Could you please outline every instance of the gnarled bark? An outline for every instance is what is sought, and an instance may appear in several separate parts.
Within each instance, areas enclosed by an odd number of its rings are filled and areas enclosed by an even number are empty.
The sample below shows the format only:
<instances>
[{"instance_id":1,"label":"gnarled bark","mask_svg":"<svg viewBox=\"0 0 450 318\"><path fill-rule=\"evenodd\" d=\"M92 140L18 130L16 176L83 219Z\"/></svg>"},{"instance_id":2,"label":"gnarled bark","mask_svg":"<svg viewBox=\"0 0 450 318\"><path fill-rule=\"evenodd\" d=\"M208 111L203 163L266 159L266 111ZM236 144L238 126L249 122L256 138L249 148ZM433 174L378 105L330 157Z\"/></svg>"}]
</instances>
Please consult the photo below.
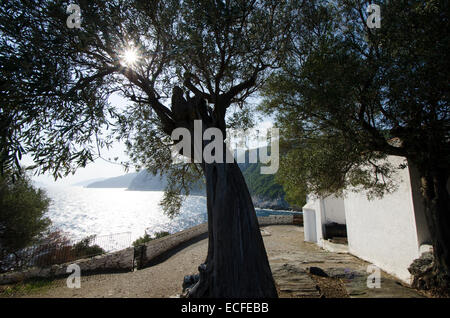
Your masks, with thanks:
<instances>
[{"instance_id":1,"label":"gnarled bark","mask_svg":"<svg viewBox=\"0 0 450 318\"><path fill-rule=\"evenodd\" d=\"M441 295L450 295L450 203L447 185L449 175L447 169L430 167L421 169L422 194L424 198L427 220L433 244L433 265L430 271L423 274L423 277L415 277L415 281L421 281L420 286L415 286L425 289L434 291Z\"/></svg>"},{"instance_id":2,"label":"gnarled bark","mask_svg":"<svg viewBox=\"0 0 450 318\"><path fill-rule=\"evenodd\" d=\"M199 267L200 275L200 281L188 292L188 297L231 297L235 298L254 297L277 297L277 293L264 246L253 204L240 169L236 163L216 163L203 165L206 178L209 233L209 241L208 254L205 264Z\"/></svg>"},{"instance_id":3,"label":"gnarled bark","mask_svg":"<svg viewBox=\"0 0 450 318\"><path fill-rule=\"evenodd\" d=\"M239 298L277 297L277 292L271 271L252 200L243 176L236 162L226 163L227 152L225 144L222 140L223 154L223 162L201 163L206 180L209 239L208 254L205 263L199 266L199 281L188 292L188 297L216 297ZM224 116L220 111L213 111L208 108L203 97L183 98L181 89L175 88L172 97L172 108L177 127L187 128L194 137L194 120L201 120L203 132L208 128L215 127L225 133ZM226 105L216 106L215 110L226 110ZM202 141L202 151L209 142ZM195 145L193 140L190 145ZM190 155L194 154L193 148Z\"/></svg>"}]
</instances>

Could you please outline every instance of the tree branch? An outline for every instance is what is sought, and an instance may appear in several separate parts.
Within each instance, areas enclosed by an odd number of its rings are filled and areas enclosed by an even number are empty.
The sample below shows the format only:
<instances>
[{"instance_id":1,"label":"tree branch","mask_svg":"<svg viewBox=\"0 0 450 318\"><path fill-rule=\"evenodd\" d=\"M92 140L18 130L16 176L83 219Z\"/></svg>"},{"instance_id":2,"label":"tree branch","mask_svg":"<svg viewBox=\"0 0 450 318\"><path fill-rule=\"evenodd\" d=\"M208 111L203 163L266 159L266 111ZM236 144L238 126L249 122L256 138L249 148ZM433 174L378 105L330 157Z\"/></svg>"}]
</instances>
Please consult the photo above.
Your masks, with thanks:
<instances>
[{"instance_id":1,"label":"tree branch","mask_svg":"<svg viewBox=\"0 0 450 318\"><path fill-rule=\"evenodd\" d=\"M197 96L201 97L205 99L210 103L215 103L216 101L214 97L209 94L206 93L199 90L191 81L191 74L187 73L185 76L185 79L183 85L187 88L193 93Z\"/></svg>"},{"instance_id":2,"label":"tree branch","mask_svg":"<svg viewBox=\"0 0 450 318\"><path fill-rule=\"evenodd\" d=\"M137 86L143 90L146 94L148 99L148 103L153 109L161 121L163 125L163 129L166 134L170 135L176 127L172 112L165 106L159 101L153 88L149 80L141 76L132 70L128 68L120 69L120 73L124 75L129 81Z\"/></svg>"},{"instance_id":3,"label":"tree branch","mask_svg":"<svg viewBox=\"0 0 450 318\"><path fill-rule=\"evenodd\" d=\"M76 91L82 89L88 85L90 83L95 80L111 74L117 71L118 71L118 66L113 66L115 67L109 67L104 70L97 73L91 76L85 78L81 78L75 85L75 86L71 88L68 92L69 95L74 93Z\"/></svg>"}]
</instances>

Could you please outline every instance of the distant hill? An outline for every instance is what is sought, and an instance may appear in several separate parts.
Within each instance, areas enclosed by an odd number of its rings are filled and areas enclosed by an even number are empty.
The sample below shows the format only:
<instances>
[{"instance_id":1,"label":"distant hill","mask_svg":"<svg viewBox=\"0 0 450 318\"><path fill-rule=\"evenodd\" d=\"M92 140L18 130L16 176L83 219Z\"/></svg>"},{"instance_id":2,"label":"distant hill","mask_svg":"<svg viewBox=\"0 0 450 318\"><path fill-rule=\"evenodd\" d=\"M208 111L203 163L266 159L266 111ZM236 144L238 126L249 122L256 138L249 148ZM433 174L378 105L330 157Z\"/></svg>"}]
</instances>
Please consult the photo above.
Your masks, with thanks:
<instances>
[{"instance_id":1,"label":"distant hill","mask_svg":"<svg viewBox=\"0 0 450 318\"><path fill-rule=\"evenodd\" d=\"M135 191L164 191L167 185L167 178L165 175L161 176L159 174L155 175L144 170L139 172L137 176L133 179L128 188L128 190ZM191 188L190 193L192 195L206 195L206 190L201 180L195 185L195 186Z\"/></svg>"},{"instance_id":2,"label":"distant hill","mask_svg":"<svg viewBox=\"0 0 450 318\"><path fill-rule=\"evenodd\" d=\"M140 171L130 183L127 190L136 191L163 191L167 185L167 180L166 176L154 175L150 173L145 170Z\"/></svg>"},{"instance_id":3,"label":"distant hill","mask_svg":"<svg viewBox=\"0 0 450 318\"><path fill-rule=\"evenodd\" d=\"M252 199L255 206L261 208L284 210L292 209L285 199L285 193L282 185L275 181L276 174L261 174L261 169L262 165L259 159L258 163L250 163L249 155L250 151L245 151L245 153L235 154L243 163L238 164L246 181ZM269 146L267 150L267 155L270 155L271 150ZM259 152L258 153L258 158L259 158Z\"/></svg>"},{"instance_id":4,"label":"distant hill","mask_svg":"<svg viewBox=\"0 0 450 318\"><path fill-rule=\"evenodd\" d=\"M264 175L260 173L261 163L249 163L248 152L244 154L246 163L240 163L239 166L244 176L254 203L256 207L270 209L287 210L291 208L285 200L285 193L282 186L275 181L275 175ZM92 183L87 186L89 188L127 188L131 191L163 191L167 185L167 177L163 175L162 178L158 173L156 176L145 170L138 173L132 173L122 176ZM206 195L205 187L201 180L190 191L190 195Z\"/></svg>"},{"instance_id":5,"label":"distant hill","mask_svg":"<svg viewBox=\"0 0 450 318\"><path fill-rule=\"evenodd\" d=\"M82 186L84 187L95 182L101 181L106 179L108 178L96 178L92 179L86 180L72 184L72 186Z\"/></svg>"},{"instance_id":6,"label":"distant hill","mask_svg":"<svg viewBox=\"0 0 450 318\"><path fill-rule=\"evenodd\" d=\"M133 180L138 174L139 173L130 173L125 175L111 178L91 183L86 186L88 188L128 188Z\"/></svg>"},{"instance_id":7,"label":"distant hill","mask_svg":"<svg viewBox=\"0 0 450 318\"><path fill-rule=\"evenodd\" d=\"M247 184L252 199L255 206L261 208L289 210L290 206L285 199L285 193L283 187L275 181L275 175L269 174L260 174L261 163L245 163L239 165Z\"/></svg>"}]
</instances>

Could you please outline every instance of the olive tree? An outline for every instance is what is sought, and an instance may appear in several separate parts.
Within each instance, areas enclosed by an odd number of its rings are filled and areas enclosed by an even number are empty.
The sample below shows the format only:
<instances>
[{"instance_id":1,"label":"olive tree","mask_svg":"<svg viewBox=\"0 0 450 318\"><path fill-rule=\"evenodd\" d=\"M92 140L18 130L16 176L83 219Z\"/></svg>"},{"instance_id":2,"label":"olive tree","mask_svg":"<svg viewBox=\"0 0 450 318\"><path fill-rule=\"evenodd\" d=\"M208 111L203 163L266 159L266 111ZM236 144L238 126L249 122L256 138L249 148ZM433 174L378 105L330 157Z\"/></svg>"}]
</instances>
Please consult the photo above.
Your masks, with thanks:
<instances>
[{"instance_id":1,"label":"olive tree","mask_svg":"<svg viewBox=\"0 0 450 318\"><path fill-rule=\"evenodd\" d=\"M448 188L450 161L449 53L448 15L449 1L377 1L381 8L381 28L370 28L367 22L369 15L366 11L370 1L344 0L339 1L310 1L293 23L297 26L289 46L289 58L284 61L283 69L272 76L265 89L266 101L262 109L271 114L276 114L278 124L283 130L283 143L286 155L281 167L282 182L287 190L292 189L308 194L327 195L350 189L367 190L370 198L394 191L396 187L392 177L399 168L383 160L388 156L399 156L407 159L407 165L418 171L427 221L434 249L434 264L423 278L426 288L450 289L450 204Z\"/></svg>"},{"instance_id":2,"label":"olive tree","mask_svg":"<svg viewBox=\"0 0 450 318\"><path fill-rule=\"evenodd\" d=\"M230 115L245 122L246 99L256 91L280 58L285 40L290 31L291 7L297 5L295 1L243 0L228 1L212 0L93 1L80 0L76 8L63 1L10 1L0 8L1 54L1 158L2 168L16 164L24 153L32 155L39 172L51 172L57 177L67 174L95 159L99 148L112 142L111 136L103 134L105 126L113 129L115 138L124 138L135 164L155 172L168 172L170 179L162 205L168 213L176 213L181 203L179 193L189 193L189 185L203 175L206 182L209 238L208 257L200 267L200 280L190 292L191 297L276 297L277 293L270 269L252 201L238 165L234 162L194 162L184 165L172 165L170 145L174 143L170 136L176 128L186 128L194 137L194 121L201 121L202 133L209 128L218 128L226 137L227 121ZM107 101L112 94L120 94L132 103L116 108ZM210 141L202 140L202 151Z\"/></svg>"}]
</instances>

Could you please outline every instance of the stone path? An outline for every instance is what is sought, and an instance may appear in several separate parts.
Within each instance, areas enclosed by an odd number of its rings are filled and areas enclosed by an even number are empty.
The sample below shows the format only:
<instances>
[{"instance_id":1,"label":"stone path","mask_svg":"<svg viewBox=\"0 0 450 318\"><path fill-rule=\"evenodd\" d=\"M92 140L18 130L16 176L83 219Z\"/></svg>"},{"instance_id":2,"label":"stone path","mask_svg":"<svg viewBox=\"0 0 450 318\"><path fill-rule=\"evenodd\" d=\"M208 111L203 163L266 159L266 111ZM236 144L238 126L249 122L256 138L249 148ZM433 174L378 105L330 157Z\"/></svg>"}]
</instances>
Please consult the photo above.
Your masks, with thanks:
<instances>
[{"instance_id":1,"label":"stone path","mask_svg":"<svg viewBox=\"0 0 450 318\"><path fill-rule=\"evenodd\" d=\"M370 264L349 254L334 253L322 250L317 245L303 241L303 228L292 226L279 227L271 226L266 228L266 232L270 232L270 237L267 233L264 239L273 275L282 293L287 297L320 297L321 293L317 289L317 283L309 273L311 267L318 268L332 280L338 281L346 291L349 297L377 297L388 298L392 297L401 298L422 297L418 292L403 285L395 278L381 271L380 289L372 289L367 287L367 281L369 274L366 269Z\"/></svg>"},{"instance_id":2,"label":"stone path","mask_svg":"<svg viewBox=\"0 0 450 318\"><path fill-rule=\"evenodd\" d=\"M275 264L271 266L273 276L278 286L282 296L286 297L301 298L319 298L321 295L314 280L308 275L307 271L299 267L292 264Z\"/></svg>"},{"instance_id":3,"label":"stone path","mask_svg":"<svg viewBox=\"0 0 450 318\"><path fill-rule=\"evenodd\" d=\"M291 225L266 226L262 232L272 272L279 289L281 297L322 297L325 293L317 282L322 280L310 274L310 267L316 267L322 269L329 278L323 280L333 284L339 284L350 297L421 297L418 293L413 290L403 286L394 278L382 272L381 288L376 290L367 288L367 268L369 264L349 254L340 254L324 251L314 244L303 242L303 227ZM161 259L159 264L137 271L128 273L82 276L80 289L67 289L65 279L56 280L51 287L41 291L28 294L22 297L155 297L171 297L181 294L181 287L184 275L197 273L197 266L205 260L208 240L204 239L188 246L165 259Z\"/></svg>"}]
</instances>

